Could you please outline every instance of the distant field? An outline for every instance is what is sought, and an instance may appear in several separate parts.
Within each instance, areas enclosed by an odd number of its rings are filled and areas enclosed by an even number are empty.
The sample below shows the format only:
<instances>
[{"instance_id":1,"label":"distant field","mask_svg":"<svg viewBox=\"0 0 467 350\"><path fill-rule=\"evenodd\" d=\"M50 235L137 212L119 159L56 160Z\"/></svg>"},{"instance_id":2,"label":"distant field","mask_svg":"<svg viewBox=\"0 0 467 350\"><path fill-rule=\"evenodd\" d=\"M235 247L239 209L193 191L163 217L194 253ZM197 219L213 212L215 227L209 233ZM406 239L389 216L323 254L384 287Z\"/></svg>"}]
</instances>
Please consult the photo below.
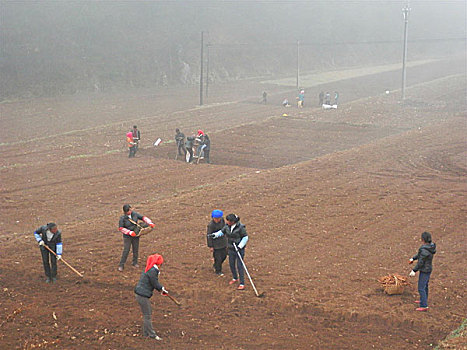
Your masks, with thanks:
<instances>
[{"instance_id":1,"label":"distant field","mask_svg":"<svg viewBox=\"0 0 467 350\"><path fill-rule=\"evenodd\" d=\"M327 83L336 82L340 80L348 79L386 72L398 70L402 70L401 63L393 64L355 68L326 72L312 73L300 75L300 86L304 88L312 87ZM262 83L269 84L274 84L284 86L296 87L296 77L290 77L288 78L261 81ZM422 65L438 61L438 60L431 59L429 60L420 60L406 63L408 68Z\"/></svg>"}]
</instances>

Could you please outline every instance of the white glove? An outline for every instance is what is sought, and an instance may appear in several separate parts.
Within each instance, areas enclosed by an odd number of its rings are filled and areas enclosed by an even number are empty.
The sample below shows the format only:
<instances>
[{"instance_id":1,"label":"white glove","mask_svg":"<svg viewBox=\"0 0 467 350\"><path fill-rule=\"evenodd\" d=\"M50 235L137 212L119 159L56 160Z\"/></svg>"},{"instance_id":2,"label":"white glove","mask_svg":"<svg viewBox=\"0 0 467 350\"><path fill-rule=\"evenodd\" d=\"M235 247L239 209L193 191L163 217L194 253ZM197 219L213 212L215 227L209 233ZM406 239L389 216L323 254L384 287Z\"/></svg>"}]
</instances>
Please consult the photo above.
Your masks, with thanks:
<instances>
[{"instance_id":1,"label":"white glove","mask_svg":"<svg viewBox=\"0 0 467 350\"><path fill-rule=\"evenodd\" d=\"M410 258L409 261L412 262L415 260L412 258Z\"/></svg>"},{"instance_id":2,"label":"white glove","mask_svg":"<svg viewBox=\"0 0 467 350\"><path fill-rule=\"evenodd\" d=\"M39 246L44 246L45 244L45 243L42 239L39 243Z\"/></svg>"},{"instance_id":3,"label":"white glove","mask_svg":"<svg viewBox=\"0 0 467 350\"><path fill-rule=\"evenodd\" d=\"M412 270L409 274L410 277L414 277L416 274L416 272Z\"/></svg>"},{"instance_id":4,"label":"white glove","mask_svg":"<svg viewBox=\"0 0 467 350\"><path fill-rule=\"evenodd\" d=\"M61 255L57 255L57 260L61 260L62 256Z\"/></svg>"},{"instance_id":5,"label":"white glove","mask_svg":"<svg viewBox=\"0 0 467 350\"><path fill-rule=\"evenodd\" d=\"M220 230L212 234L213 236L213 238L218 238L224 235L222 231Z\"/></svg>"},{"instance_id":6,"label":"white glove","mask_svg":"<svg viewBox=\"0 0 467 350\"><path fill-rule=\"evenodd\" d=\"M164 288L166 287L162 287L161 294L163 295L167 295L168 293L168 291Z\"/></svg>"}]
</instances>

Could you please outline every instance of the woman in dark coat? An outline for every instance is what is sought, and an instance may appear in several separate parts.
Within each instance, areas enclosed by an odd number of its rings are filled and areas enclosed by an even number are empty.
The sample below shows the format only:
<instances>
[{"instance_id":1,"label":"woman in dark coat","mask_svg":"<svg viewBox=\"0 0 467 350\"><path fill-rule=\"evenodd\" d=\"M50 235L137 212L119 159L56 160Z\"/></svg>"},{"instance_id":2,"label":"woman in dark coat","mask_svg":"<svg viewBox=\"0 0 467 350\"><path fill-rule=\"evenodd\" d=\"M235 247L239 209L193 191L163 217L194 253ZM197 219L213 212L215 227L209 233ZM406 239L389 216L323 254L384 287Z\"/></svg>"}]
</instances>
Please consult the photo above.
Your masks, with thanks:
<instances>
[{"instance_id":1,"label":"woman in dark coat","mask_svg":"<svg viewBox=\"0 0 467 350\"><path fill-rule=\"evenodd\" d=\"M245 252L245 248L248 241L248 236L245 225L240 222L240 218L234 214L230 214L226 216L226 221L227 225L220 231L227 237L228 243L228 249L229 263L232 274L232 279L229 283L230 285L240 282L237 288L239 290L245 290L244 270L242 262L239 258L238 253L244 260Z\"/></svg>"},{"instance_id":2,"label":"woman in dark coat","mask_svg":"<svg viewBox=\"0 0 467 350\"><path fill-rule=\"evenodd\" d=\"M151 316L152 312L151 304L149 299L152 297L154 288L163 295L167 295L168 293L166 289L159 283L158 277L160 272L160 268L163 262L163 257L157 253L148 257L145 270L141 275L140 279L134 290L136 299L140 306L143 316L143 335L156 340L161 340L161 338L157 335L152 326Z\"/></svg>"},{"instance_id":3,"label":"woman in dark coat","mask_svg":"<svg viewBox=\"0 0 467 350\"><path fill-rule=\"evenodd\" d=\"M408 276L414 277L417 271L419 271L418 291L421 299L415 302L420 304L416 311L428 311L428 305L427 303L428 299L428 285L430 278L432 270L432 263L433 257L436 252L436 244L432 242L432 238L430 232L423 232L421 236L422 246L419 248L418 253L409 260L409 264L413 264L413 261L418 260L417 264L412 270Z\"/></svg>"}]
</instances>

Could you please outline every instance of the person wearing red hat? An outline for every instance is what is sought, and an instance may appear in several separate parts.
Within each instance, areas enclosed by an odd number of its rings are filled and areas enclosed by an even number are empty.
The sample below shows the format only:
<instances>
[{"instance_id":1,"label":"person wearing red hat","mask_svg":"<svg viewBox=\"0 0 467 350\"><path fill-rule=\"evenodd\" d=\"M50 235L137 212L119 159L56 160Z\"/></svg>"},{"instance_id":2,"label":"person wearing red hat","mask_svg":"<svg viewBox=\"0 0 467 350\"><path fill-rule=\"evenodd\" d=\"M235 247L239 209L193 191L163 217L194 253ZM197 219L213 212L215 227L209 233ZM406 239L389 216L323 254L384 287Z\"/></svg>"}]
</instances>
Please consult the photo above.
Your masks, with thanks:
<instances>
[{"instance_id":1,"label":"person wearing red hat","mask_svg":"<svg viewBox=\"0 0 467 350\"><path fill-rule=\"evenodd\" d=\"M195 139L196 142L195 145L198 145L196 150L196 154L198 158L200 158L202 153L202 149L204 145L205 134L200 128Z\"/></svg>"},{"instance_id":2,"label":"person wearing red hat","mask_svg":"<svg viewBox=\"0 0 467 350\"><path fill-rule=\"evenodd\" d=\"M129 151L129 158L135 157L136 149L136 143L134 140L132 131L131 131L126 134L126 138Z\"/></svg>"},{"instance_id":3,"label":"person wearing red hat","mask_svg":"<svg viewBox=\"0 0 467 350\"><path fill-rule=\"evenodd\" d=\"M153 294L153 290L155 289L165 296L168 295L168 291L161 285L158 279L161 266L164 260L162 256L158 254L153 254L148 257L145 270L141 275L138 284L135 286L134 291L136 299L141 308L143 319L143 336L158 340L162 339L157 335L152 326L152 322L151 318L152 310L150 300Z\"/></svg>"}]
</instances>

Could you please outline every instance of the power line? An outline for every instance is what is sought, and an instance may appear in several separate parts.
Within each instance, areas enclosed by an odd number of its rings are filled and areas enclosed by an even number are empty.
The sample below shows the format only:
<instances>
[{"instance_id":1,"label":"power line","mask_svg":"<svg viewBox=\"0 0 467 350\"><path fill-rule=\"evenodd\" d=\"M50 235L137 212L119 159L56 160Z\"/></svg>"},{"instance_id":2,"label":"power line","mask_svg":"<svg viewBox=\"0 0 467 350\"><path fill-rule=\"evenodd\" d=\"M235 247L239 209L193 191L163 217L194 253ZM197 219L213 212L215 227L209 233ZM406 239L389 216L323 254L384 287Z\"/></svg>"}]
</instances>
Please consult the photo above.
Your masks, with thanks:
<instances>
[{"instance_id":1,"label":"power line","mask_svg":"<svg viewBox=\"0 0 467 350\"><path fill-rule=\"evenodd\" d=\"M355 45L364 45L387 44L399 44L404 40L400 39L401 40L386 40L364 41L333 42L304 42L300 41L300 46L332 46ZM230 44L213 44L211 43L207 45L211 48L238 48L243 47L266 48L281 48L285 46L296 46L296 42L284 42L286 43L268 44L242 43ZM414 39L407 41L410 43L422 43L456 41L462 41L467 42L467 37L454 37L450 38L428 38Z\"/></svg>"}]
</instances>

